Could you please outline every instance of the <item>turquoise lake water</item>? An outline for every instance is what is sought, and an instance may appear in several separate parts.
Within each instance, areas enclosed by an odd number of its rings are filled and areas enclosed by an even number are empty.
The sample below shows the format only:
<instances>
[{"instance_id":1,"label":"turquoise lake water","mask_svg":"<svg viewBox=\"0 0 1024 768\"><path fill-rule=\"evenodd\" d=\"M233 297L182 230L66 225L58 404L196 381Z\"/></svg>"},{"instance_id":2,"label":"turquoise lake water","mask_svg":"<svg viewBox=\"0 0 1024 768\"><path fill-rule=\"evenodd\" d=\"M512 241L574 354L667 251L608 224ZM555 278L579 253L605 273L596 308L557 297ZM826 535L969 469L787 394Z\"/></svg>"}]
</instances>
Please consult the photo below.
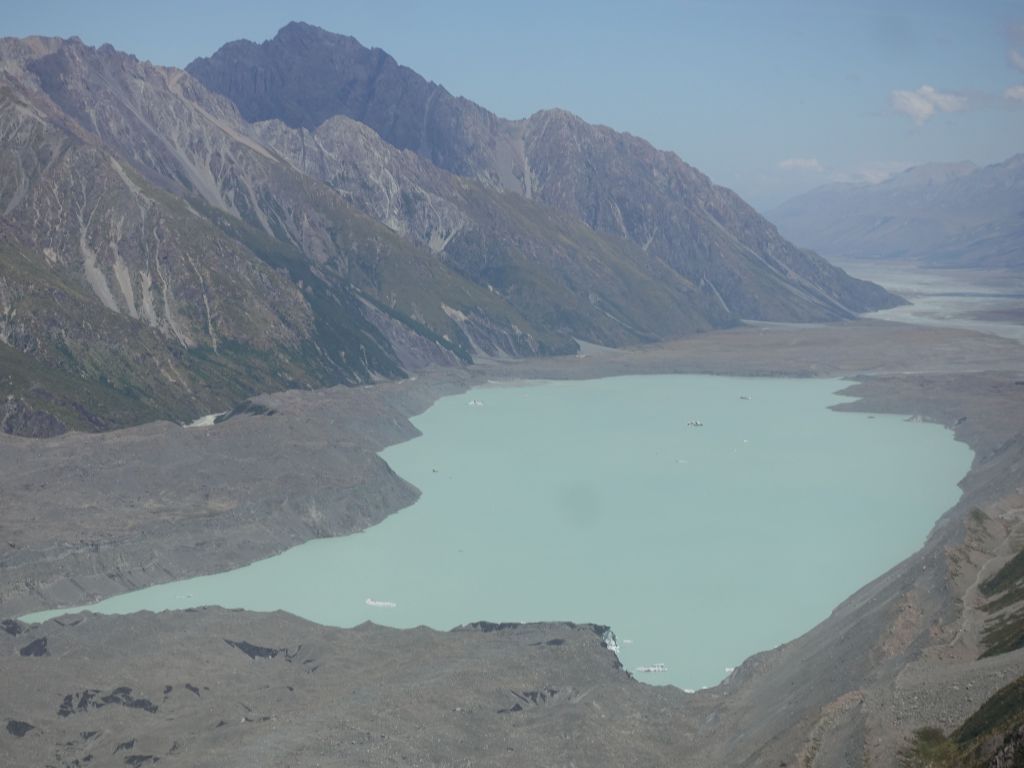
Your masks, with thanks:
<instances>
[{"instance_id":1,"label":"turquoise lake water","mask_svg":"<svg viewBox=\"0 0 1024 768\"><path fill-rule=\"evenodd\" d=\"M414 421L424 436L388 449L381 456L402 476L422 490L420 501L361 534L309 542L236 571L148 588L88 606L90 610L108 613L171 609L210 604L264 611L282 609L326 625L353 626L367 620L402 628L423 624L443 630L471 621L567 620L611 625L620 645L620 658L627 669L664 663L667 673L635 672L639 679L692 689L715 684L749 655L794 638L824 619L839 602L919 548L936 519L959 499L958 482L969 468L973 453L941 426L909 422L901 416L833 412L827 406L847 400L835 394L845 381L697 376L636 376L583 381L488 386L441 400ZM25 618L36 621L68 611L52 611Z\"/></svg>"}]
</instances>

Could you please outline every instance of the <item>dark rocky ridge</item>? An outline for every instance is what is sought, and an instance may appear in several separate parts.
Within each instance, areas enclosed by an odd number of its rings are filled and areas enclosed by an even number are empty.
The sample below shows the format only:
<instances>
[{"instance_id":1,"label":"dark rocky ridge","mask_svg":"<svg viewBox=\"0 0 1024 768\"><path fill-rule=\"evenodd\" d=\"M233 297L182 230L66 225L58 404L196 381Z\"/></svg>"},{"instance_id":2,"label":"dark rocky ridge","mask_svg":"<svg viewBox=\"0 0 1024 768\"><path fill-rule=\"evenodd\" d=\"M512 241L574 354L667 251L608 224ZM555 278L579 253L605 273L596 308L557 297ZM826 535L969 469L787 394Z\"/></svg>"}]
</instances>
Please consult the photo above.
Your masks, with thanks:
<instances>
[{"instance_id":1,"label":"dark rocky ridge","mask_svg":"<svg viewBox=\"0 0 1024 768\"><path fill-rule=\"evenodd\" d=\"M505 147L488 146L500 133L505 121L467 99L454 97L443 88L398 63L382 49L367 49L352 37L333 33L304 23L292 22L283 27L275 38L260 45L244 40L227 43L213 57L197 59L185 69L214 92L228 95L249 123L278 118L291 127L314 130L332 116L345 115L370 127L398 149L410 149L438 167L462 176L487 175L500 186L501 180L493 171L493 153L512 155L507 137L496 138Z\"/></svg>"}]
</instances>

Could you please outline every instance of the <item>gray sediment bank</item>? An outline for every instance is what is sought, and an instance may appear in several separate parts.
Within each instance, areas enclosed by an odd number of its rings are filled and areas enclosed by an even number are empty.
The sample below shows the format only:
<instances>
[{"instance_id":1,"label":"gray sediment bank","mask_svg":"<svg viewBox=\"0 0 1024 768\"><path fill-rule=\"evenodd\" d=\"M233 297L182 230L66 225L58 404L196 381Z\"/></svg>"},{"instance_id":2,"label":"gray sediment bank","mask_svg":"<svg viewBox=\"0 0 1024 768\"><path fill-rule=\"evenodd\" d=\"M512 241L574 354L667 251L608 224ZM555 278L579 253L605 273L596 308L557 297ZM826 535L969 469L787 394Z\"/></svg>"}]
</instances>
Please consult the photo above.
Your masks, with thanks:
<instances>
[{"instance_id":1,"label":"gray sediment bank","mask_svg":"<svg viewBox=\"0 0 1024 768\"><path fill-rule=\"evenodd\" d=\"M960 503L942 517L921 551L850 597L826 621L799 639L746 661L723 686L691 697L643 686L614 668L613 656L572 640L564 646L579 663L570 682L555 684L565 659L536 656L541 629L504 628L468 634L378 631L369 650L354 655L351 682L362 694L359 718L376 718L374 727L359 725L368 746L394 738L393 750L368 751L367 764L384 763L400 754L426 754L441 710L429 686L409 688L400 707L386 687L370 690L377 666L410 670L441 653L454 653L449 672L477 715L447 748L445 760L495 764L524 724L536 735L536 754L558 755L557 736L571 728L594 734L609 717L653 718L654 730L613 730L593 742L594 757L604 762L641 748L652 764L709 765L839 762L887 764L913 727L954 725L980 704L985 695L1024 671L1024 655L1019 651L978 662L981 624L970 593L979 578L1009 558L1007 543L1021 524L1024 456L1024 355L1014 342L966 332L863 321L818 327L745 327L654 347L559 359L489 362L468 368L422 371L415 379L363 388L281 393L253 399L262 406L211 427L189 429L163 422L101 435L68 435L48 441L0 438L0 497L5 501L0 566L0 616L84 602L142 586L237 567L311 538L359 531L415 500L417 491L392 473L376 452L416 433L408 420L440 397L489 380L581 378L640 373L710 373L736 375L840 376L857 379L847 392L861 399L839 408L905 414L947 425L976 452ZM192 613L84 618L80 626L61 619L31 628L11 623L10 652L0 670L14 684L74 696L101 683L153 691L152 660L220 638L276 649L317 642L334 653L366 643L368 629L331 630L277 615L264 616L214 610ZM226 711L258 699L262 717L287 719L284 699L251 698L262 678L211 671L198 653L175 661L176 676L211 680ZM1 737L17 757L29 738L57 739L58 707L35 695L18 711L10 697L2 703L10 718L37 726L22 737ZM216 722L143 720L131 727L199 748ZM531 708L479 705L499 684L506 670L529 669L519 673ZM272 736L269 726L255 724L247 731L236 730L236 762ZM103 637L117 638L123 672L104 668L97 650ZM305 725L286 724L296 742L327 738L324 718ZM21 656L19 650L44 637L57 653ZM323 753L290 751L292 765L316 764ZM87 704L85 710L108 730L122 725ZM488 656L495 637L501 637L501 658ZM570 695L540 694L550 688Z\"/></svg>"}]
</instances>

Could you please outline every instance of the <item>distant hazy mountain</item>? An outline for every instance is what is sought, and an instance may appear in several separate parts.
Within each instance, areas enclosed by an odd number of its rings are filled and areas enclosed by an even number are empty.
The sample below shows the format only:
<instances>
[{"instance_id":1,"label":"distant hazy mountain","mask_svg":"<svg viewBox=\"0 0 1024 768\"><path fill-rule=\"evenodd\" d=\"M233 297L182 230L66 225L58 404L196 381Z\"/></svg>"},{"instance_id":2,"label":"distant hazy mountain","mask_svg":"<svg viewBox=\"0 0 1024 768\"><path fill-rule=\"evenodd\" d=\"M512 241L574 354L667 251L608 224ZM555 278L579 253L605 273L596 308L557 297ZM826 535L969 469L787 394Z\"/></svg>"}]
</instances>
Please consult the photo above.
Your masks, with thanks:
<instances>
[{"instance_id":1,"label":"distant hazy mountain","mask_svg":"<svg viewBox=\"0 0 1024 768\"><path fill-rule=\"evenodd\" d=\"M964 267L1024 267L1024 153L995 165L979 168L969 163L932 164L915 167L878 184L834 184L820 187L790 200L767 214L785 236L797 243L833 257L911 259L937 266Z\"/></svg>"},{"instance_id":2,"label":"distant hazy mountain","mask_svg":"<svg viewBox=\"0 0 1024 768\"><path fill-rule=\"evenodd\" d=\"M65 427L101 428L159 417L182 420L231 405L253 392L400 377L427 364L459 364L479 355L515 356L572 352L578 339L611 345L646 342L734 324L742 318L823 321L890 304L895 297L793 247L742 201L669 153L555 110L518 122L503 121L350 39L294 23L265 45L233 43L189 69L214 89L184 71L151 65L107 46L92 48L75 39L0 39L0 370L4 371L0 430L43 435Z\"/></svg>"}]
</instances>

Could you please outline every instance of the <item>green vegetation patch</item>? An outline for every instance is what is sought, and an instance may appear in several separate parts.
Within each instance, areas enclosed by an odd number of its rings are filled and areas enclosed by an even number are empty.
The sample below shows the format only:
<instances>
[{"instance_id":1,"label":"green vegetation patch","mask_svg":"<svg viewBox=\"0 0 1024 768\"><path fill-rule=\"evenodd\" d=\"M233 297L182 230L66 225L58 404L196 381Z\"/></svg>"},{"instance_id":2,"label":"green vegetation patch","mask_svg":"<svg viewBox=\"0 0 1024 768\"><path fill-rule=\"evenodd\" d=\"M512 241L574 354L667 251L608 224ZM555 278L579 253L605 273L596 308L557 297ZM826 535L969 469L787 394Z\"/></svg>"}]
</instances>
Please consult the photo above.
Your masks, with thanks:
<instances>
[{"instance_id":1,"label":"green vegetation patch","mask_svg":"<svg viewBox=\"0 0 1024 768\"><path fill-rule=\"evenodd\" d=\"M952 734L951 738L960 746L969 746L984 737L996 732L1004 731L1024 723L1024 677L1021 677L998 691L991 697Z\"/></svg>"},{"instance_id":2,"label":"green vegetation patch","mask_svg":"<svg viewBox=\"0 0 1024 768\"><path fill-rule=\"evenodd\" d=\"M995 574L979 586L979 591L989 599L982 608L989 614L996 614L986 624L982 638L983 649L982 658L1002 654L1024 647L1024 550L1012 558ZM1022 605L1014 611L1007 610L1018 605Z\"/></svg>"},{"instance_id":3,"label":"green vegetation patch","mask_svg":"<svg viewBox=\"0 0 1024 768\"><path fill-rule=\"evenodd\" d=\"M925 728L915 731L911 745L899 753L899 764L904 768L980 768L988 764L994 752L1004 745L1024 723L1024 677L1021 677L998 691L992 696L956 730L947 736L940 729L932 727Z\"/></svg>"},{"instance_id":4,"label":"green vegetation patch","mask_svg":"<svg viewBox=\"0 0 1024 768\"><path fill-rule=\"evenodd\" d=\"M1021 551L1007 563L994 575L980 585L978 590L987 597L1006 591L1011 591L1018 595L1018 599L1024 599L1024 551Z\"/></svg>"},{"instance_id":5,"label":"green vegetation patch","mask_svg":"<svg viewBox=\"0 0 1024 768\"><path fill-rule=\"evenodd\" d=\"M982 642L984 649L981 658L991 657L1016 650L1024 646L1024 608L1013 613L998 616L986 623L982 638Z\"/></svg>"},{"instance_id":6,"label":"green vegetation patch","mask_svg":"<svg viewBox=\"0 0 1024 768\"><path fill-rule=\"evenodd\" d=\"M905 768L923 768L927 766L937 768L950 768L961 765L959 751L951 739L947 738L941 729L930 727L921 729L914 733L913 741L910 747L900 752L899 759L899 765Z\"/></svg>"}]
</instances>

